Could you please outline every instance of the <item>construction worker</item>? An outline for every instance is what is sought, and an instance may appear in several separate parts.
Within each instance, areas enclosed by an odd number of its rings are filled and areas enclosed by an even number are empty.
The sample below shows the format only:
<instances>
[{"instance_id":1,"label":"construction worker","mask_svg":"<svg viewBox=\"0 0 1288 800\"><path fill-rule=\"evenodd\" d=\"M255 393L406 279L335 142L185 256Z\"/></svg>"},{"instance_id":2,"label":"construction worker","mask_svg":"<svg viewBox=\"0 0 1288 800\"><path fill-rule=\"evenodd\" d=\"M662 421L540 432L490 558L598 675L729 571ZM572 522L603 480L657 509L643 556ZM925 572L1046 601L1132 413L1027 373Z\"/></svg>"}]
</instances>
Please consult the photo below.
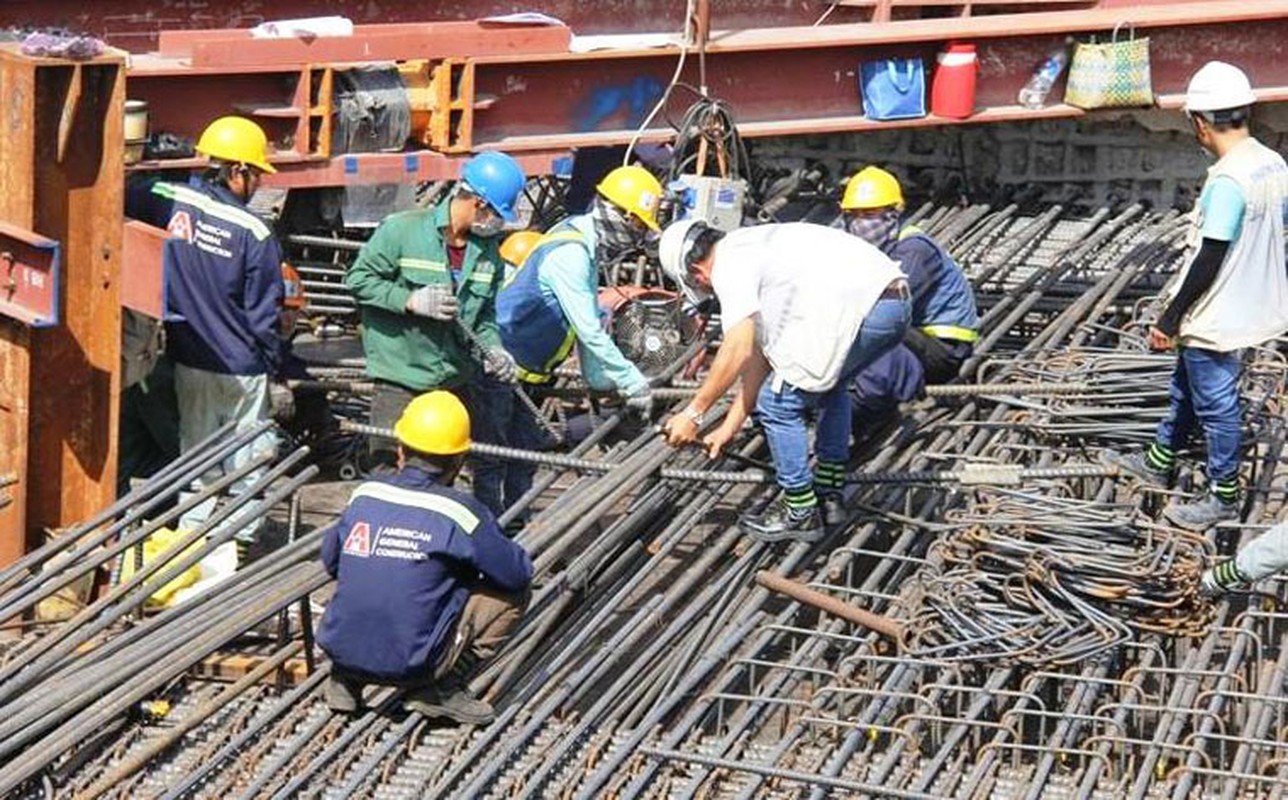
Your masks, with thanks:
<instances>
[{"instance_id":1,"label":"construction worker","mask_svg":"<svg viewBox=\"0 0 1288 800\"><path fill-rule=\"evenodd\" d=\"M1126 455L1106 451L1105 459L1149 486L1167 487L1175 467L1177 452L1200 429L1207 444L1207 490L1202 498L1186 503L1172 502L1162 513L1179 527L1199 531L1239 516L1239 471L1241 428L1239 392L1243 348L1257 345L1288 331L1288 277L1285 273L1284 216L1288 199L1288 167L1281 156L1249 135L1250 107L1257 101L1246 74L1233 65L1213 60L1197 70L1187 88L1185 110L1200 145L1215 157L1191 219L1188 257L1183 269L1163 292L1164 310L1148 334L1148 346L1155 351L1177 350L1177 362L1171 382L1169 412L1157 429L1155 441L1145 452Z\"/></svg>"},{"instance_id":2,"label":"construction worker","mask_svg":"<svg viewBox=\"0 0 1288 800\"><path fill-rule=\"evenodd\" d=\"M414 396L438 387L458 394L472 412L476 437L483 442L503 444L502 423L482 394L483 372L505 383L514 379L514 361L501 346L496 323L496 297L504 277L497 238L505 223L516 220L515 205L526 179L516 160L499 152L485 152L466 161L450 196L432 208L411 210L391 215L379 226L344 277L361 309L367 370L376 385L371 408L370 424L388 428ZM502 464L497 459L477 458L472 461L474 494L496 513L500 513ZM396 452L389 442L371 440L372 469L391 471ZM477 352L465 331L483 343L486 352Z\"/></svg>"},{"instance_id":3,"label":"construction worker","mask_svg":"<svg viewBox=\"0 0 1288 800\"><path fill-rule=\"evenodd\" d=\"M543 237L497 299L502 342L518 363L520 380L538 385L553 380L553 372L577 344L581 371L591 389L618 392L634 408L649 414L652 402L649 384L642 372L623 355L601 324L597 295L599 283L597 265L604 268L643 248L650 232L659 231L657 212L662 190L659 181L643 167L625 166L612 170L600 181L590 212L565 219Z\"/></svg>"},{"instance_id":4,"label":"construction worker","mask_svg":"<svg viewBox=\"0 0 1288 800\"><path fill-rule=\"evenodd\" d=\"M693 305L714 293L720 304L723 339L707 378L687 407L664 424L668 442L675 447L695 442L706 415L739 378L742 383L722 424L702 441L714 459L733 438L753 408L766 435L783 498L764 513L742 519L743 529L765 542L791 538L812 542L822 536L824 525L840 524L846 515L841 500L853 421L847 384L853 376L903 339L909 325L911 300L908 283L897 264L874 247L839 230L806 223L790 223L743 228L726 234L698 220L685 220L669 225L660 242L661 266ZM806 416L817 412L816 471L810 474Z\"/></svg>"},{"instance_id":5,"label":"construction worker","mask_svg":"<svg viewBox=\"0 0 1288 800\"><path fill-rule=\"evenodd\" d=\"M515 396L515 384L504 386L504 391L493 392L489 397L499 417L506 420L503 432L504 441L507 446L527 450L541 450L549 448L553 443L544 432L530 409ZM529 461L505 460L503 464L503 506L508 510L532 488L538 465ZM538 231L524 230L510 234L501 244L500 254L505 264L505 279L507 284L543 235ZM526 513L515 517L506 527L507 533L517 533L526 522ZM520 382L516 391L528 392L531 385Z\"/></svg>"},{"instance_id":6,"label":"construction worker","mask_svg":"<svg viewBox=\"0 0 1288 800\"><path fill-rule=\"evenodd\" d=\"M533 569L529 554L502 534L492 513L482 503L451 487L470 445L470 419L466 408L454 394L439 389L412 399L393 428L397 438L397 472L358 485L337 525L325 534L321 553L323 564L338 584L320 625L317 641L334 663L325 695L331 709L352 714L362 707L362 685L369 682L407 686L406 709L432 717L446 717L463 724L485 724L494 717L491 705L468 694L464 679L476 665L492 658L514 629L527 606Z\"/></svg>"},{"instance_id":7,"label":"construction worker","mask_svg":"<svg viewBox=\"0 0 1288 800\"><path fill-rule=\"evenodd\" d=\"M946 383L956 377L979 337L979 321L973 290L960 268L939 243L915 227L903 225L904 197L896 176L878 167L868 166L851 177L844 190L839 226L872 244L899 263L908 280L913 299L911 326L903 341L857 374L851 386L856 412L862 417L885 415L895 411L899 403L909 401L923 394L925 385Z\"/></svg>"},{"instance_id":8,"label":"construction worker","mask_svg":"<svg viewBox=\"0 0 1288 800\"><path fill-rule=\"evenodd\" d=\"M1288 570L1288 520L1274 526L1253 540L1233 558L1225 558L1203 572L1200 579L1200 593L1210 597L1218 596L1229 590L1249 585L1272 575Z\"/></svg>"},{"instance_id":9,"label":"construction worker","mask_svg":"<svg viewBox=\"0 0 1288 800\"><path fill-rule=\"evenodd\" d=\"M267 225L246 207L264 174L276 172L267 159L267 136L255 122L231 115L213 121L201 135L195 149L211 159L203 174L186 184L156 182L151 191L171 205L163 259L167 285L166 349L175 366L174 380L179 413L180 450L185 452L231 420L243 429L269 417L270 378L277 373L283 344L279 335L279 313L283 296L280 247ZM276 445L275 437L267 432L223 461L222 469L230 473ZM213 512L215 497L186 513L180 525L194 529ZM258 530L257 524L237 532L238 551L244 553ZM260 476L257 469L229 489L234 495ZM218 469L204 479L218 477Z\"/></svg>"}]
</instances>

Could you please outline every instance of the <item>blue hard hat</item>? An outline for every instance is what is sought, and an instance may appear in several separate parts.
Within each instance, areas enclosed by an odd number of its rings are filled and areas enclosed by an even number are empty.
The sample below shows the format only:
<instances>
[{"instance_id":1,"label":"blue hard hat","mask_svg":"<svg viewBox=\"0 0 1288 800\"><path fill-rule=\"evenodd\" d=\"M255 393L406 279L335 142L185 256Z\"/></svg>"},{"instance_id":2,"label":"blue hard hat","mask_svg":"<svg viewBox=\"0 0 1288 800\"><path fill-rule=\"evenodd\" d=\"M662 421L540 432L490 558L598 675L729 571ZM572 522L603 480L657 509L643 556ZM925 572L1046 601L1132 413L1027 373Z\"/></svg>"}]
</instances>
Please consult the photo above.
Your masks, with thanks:
<instances>
[{"instance_id":1,"label":"blue hard hat","mask_svg":"<svg viewBox=\"0 0 1288 800\"><path fill-rule=\"evenodd\" d=\"M511 223L517 219L514 207L526 181L526 176L517 161L509 155L499 152L484 152L475 156L465 163L461 169L460 178L470 192L487 202L506 222Z\"/></svg>"}]
</instances>

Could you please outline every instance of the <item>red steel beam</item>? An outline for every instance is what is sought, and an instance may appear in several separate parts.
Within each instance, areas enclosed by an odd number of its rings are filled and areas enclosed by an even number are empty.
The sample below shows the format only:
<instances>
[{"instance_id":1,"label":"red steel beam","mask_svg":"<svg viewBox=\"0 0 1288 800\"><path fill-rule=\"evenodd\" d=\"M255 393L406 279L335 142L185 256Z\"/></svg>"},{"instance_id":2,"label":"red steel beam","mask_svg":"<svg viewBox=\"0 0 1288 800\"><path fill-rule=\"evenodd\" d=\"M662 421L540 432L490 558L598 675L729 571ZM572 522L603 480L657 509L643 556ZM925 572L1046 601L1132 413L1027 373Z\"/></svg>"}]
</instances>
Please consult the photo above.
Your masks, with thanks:
<instances>
[{"instance_id":1,"label":"red steel beam","mask_svg":"<svg viewBox=\"0 0 1288 800\"><path fill-rule=\"evenodd\" d=\"M979 50L978 114L966 123L1079 115L1082 111L1058 104L1063 87L1055 87L1051 108L1035 112L1015 106L1015 97L1043 56L1071 34L1108 33L1115 18L1135 24L1139 33L1150 37L1154 89L1172 104L1196 68L1209 59L1234 60L1246 69L1266 100L1288 99L1288 0L1270 0L1257 4L1214 2L1145 8L946 21L919 21L887 24L713 34L707 57L707 83L713 96L731 103L744 136L831 132L893 126L862 118L855 74L863 59L921 56L929 66L947 38L975 42ZM621 143L632 137L634 125L660 93L674 70L677 52L673 49L550 56L542 59L474 58L476 92L499 98L488 109L474 114L472 147L516 150ZM690 58L680 80L695 85L697 67ZM661 126L645 133L645 139L667 138L671 132ZM681 91L671 104L674 111L695 96ZM949 122L930 117L903 123L914 126Z\"/></svg>"}]
</instances>

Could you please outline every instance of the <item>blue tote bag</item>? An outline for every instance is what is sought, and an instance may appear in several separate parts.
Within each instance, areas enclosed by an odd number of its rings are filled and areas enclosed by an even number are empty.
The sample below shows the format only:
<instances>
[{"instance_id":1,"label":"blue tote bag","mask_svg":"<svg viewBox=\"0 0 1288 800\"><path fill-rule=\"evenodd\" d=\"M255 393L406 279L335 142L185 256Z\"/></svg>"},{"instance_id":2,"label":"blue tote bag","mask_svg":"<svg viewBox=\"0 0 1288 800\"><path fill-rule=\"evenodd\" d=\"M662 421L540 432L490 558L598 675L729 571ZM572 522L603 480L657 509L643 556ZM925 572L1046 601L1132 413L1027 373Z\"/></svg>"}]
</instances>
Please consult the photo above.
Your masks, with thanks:
<instances>
[{"instance_id":1,"label":"blue tote bag","mask_svg":"<svg viewBox=\"0 0 1288 800\"><path fill-rule=\"evenodd\" d=\"M926 117L925 97L926 93L924 66L921 58L900 59L891 58L862 63L860 67L860 87L864 114L870 119L883 121Z\"/></svg>"}]
</instances>

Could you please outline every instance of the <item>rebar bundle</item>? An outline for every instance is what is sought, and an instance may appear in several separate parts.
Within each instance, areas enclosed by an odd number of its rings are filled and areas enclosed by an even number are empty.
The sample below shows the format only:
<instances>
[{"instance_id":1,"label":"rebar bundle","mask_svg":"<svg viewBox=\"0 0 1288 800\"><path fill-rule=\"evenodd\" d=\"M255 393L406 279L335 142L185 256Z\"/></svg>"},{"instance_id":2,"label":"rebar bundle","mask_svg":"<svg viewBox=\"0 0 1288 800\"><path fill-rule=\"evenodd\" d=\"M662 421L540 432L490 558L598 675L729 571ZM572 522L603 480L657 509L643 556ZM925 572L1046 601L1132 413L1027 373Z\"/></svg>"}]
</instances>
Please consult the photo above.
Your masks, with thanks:
<instances>
[{"instance_id":1,"label":"rebar bundle","mask_svg":"<svg viewBox=\"0 0 1288 800\"><path fill-rule=\"evenodd\" d=\"M979 660L994 664L1024 664L1035 668L1072 664L1104 656L1142 633L1198 637L1206 634L1213 615L1211 605L1197 597L1198 579L1210 547L1201 536L1132 519L1132 508L1113 509L1079 500L1019 494L986 497L971 505L972 525L951 532L937 542L933 553L943 561L942 572L922 574L913 589L917 601L908 605L920 608L905 630L902 648L913 656L943 660Z\"/></svg>"},{"instance_id":2,"label":"rebar bundle","mask_svg":"<svg viewBox=\"0 0 1288 800\"><path fill-rule=\"evenodd\" d=\"M22 796L213 798L218 797L745 798L903 797L1008 800L1288 797L1288 617L1277 581L1210 603L1195 599L1197 571L1211 560L1215 542L1156 522L1160 502L1202 489L1201 442L1189 452L1175 488L1149 490L1098 466L1098 448L1144 442L1163 412L1172 356L1142 351L1149 302L1181 260L1178 216L1133 206L1070 219L1063 208L926 208L920 224L943 239L979 289L984 334L960 381L993 386L910 408L899 423L868 431L845 494L849 519L818 543L763 544L744 538L735 517L771 501L774 492L746 462L767 459L763 441L750 432L733 455L712 464L698 451L671 451L649 429L635 435L617 414L596 416L592 435L569 454L548 454L535 489L512 515L532 514L518 539L534 556L538 582L530 610L508 647L470 681L499 711L487 727L457 728L402 711L397 689L373 691L363 715L334 716L321 699L325 660L294 688L251 678L219 683L196 677L190 668L221 647L254 651L265 676L301 654L303 609L327 600L326 578L314 561L316 534L301 525L293 543L251 565L205 599L146 618L135 613L151 586L179 562L164 564L74 621L24 626L22 637L0 647L0 789ZM127 500L0 573L0 607L18 616L75 578L108 568L145 537L140 528L231 439L227 434ZM1244 514L1220 534L1251 536L1283 511L1283 362L1274 343L1249 354L1245 383ZM764 587L755 578L764 571L885 619L904 632L901 643ZM272 498L279 509L295 479L288 468L244 502L225 496L236 518ZM367 411L358 393L336 386L332 397L342 416L361 423ZM253 639L245 633L297 607L282 637ZM347 361L318 374L339 382L362 377ZM161 720L136 709L160 696L173 702ZM1004 386L1062 388L1009 393Z\"/></svg>"}]
</instances>

